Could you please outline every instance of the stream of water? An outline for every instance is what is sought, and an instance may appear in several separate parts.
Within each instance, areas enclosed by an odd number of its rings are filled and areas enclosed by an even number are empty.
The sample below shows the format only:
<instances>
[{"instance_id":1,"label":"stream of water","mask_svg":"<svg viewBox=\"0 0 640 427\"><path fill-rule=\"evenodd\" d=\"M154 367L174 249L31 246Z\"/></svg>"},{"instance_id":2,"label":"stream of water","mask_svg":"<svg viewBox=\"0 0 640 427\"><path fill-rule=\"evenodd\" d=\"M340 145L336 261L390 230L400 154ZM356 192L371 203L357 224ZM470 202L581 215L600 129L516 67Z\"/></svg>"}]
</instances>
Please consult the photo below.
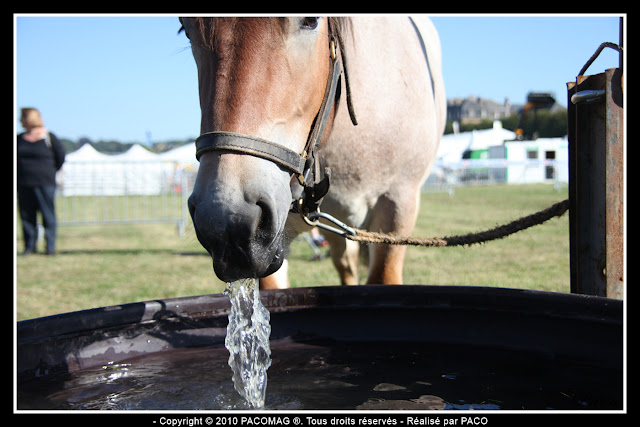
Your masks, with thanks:
<instances>
[{"instance_id":1,"label":"stream of water","mask_svg":"<svg viewBox=\"0 0 640 427\"><path fill-rule=\"evenodd\" d=\"M257 279L243 279L228 284L224 294L229 296L231 303L231 309L225 344L230 354L228 363L233 372L233 381L235 390L254 408L260 408L264 406L267 383L267 370L271 364L271 353L269 339L271 331L270 320L270 313L261 303Z\"/></svg>"}]
</instances>

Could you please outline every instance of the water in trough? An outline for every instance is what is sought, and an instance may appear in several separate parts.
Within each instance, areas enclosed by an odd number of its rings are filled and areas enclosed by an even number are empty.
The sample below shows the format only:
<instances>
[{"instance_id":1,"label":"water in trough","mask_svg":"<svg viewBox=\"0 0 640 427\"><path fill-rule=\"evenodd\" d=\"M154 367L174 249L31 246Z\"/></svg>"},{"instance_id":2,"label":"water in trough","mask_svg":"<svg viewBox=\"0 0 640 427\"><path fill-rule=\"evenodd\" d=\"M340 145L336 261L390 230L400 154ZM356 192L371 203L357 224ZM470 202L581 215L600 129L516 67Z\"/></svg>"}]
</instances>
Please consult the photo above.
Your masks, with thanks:
<instances>
[{"instance_id":1,"label":"water in trough","mask_svg":"<svg viewBox=\"0 0 640 427\"><path fill-rule=\"evenodd\" d=\"M611 387L611 378L620 375L614 370L579 365L572 361L555 358L542 358L533 353L454 345L437 345L424 343L307 341L285 339L271 342L271 365L264 410L329 410L378 409L409 410L442 409L495 409L526 410L563 409L567 410L618 409L622 408L622 387ZM18 409L172 410L254 409L235 389L227 362L230 354L223 346L179 349L142 356L118 363L84 369L70 374L53 375L22 384L18 391Z\"/></svg>"},{"instance_id":2,"label":"water in trough","mask_svg":"<svg viewBox=\"0 0 640 427\"><path fill-rule=\"evenodd\" d=\"M195 339L191 345L183 345L72 370L35 370L17 384L17 409L160 410L272 409L299 410L405 409L410 410L437 409L579 410L623 408L623 376L620 366L618 318L607 311L616 302L575 296L536 294L517 300L513 291L408 287L389 291L385 288L297 290L266 294L270 314L261 304L256 283L230 283L226 294L231 300L225 347L220 339L204 346ZM24 324L25 361L28 347L36 332L46 337L49 320ZM198 326L193 317L184 317L184 324L169 320L166 326ZM519 336L502 327L505 319L518 326ZM138 326L145 331L164 331L157 323ZM424 337L438 328L447 332L428 339ZM508 295L506 310L499 303L499 295ZM470 331L481 334L481 339L467 341ZM402 290L419 310L403 302ZM592 342L584 337L595 339L598 347L579 345ZM546 314L539 316L535 296ZM215 334L218 323L207 323ZM483 310L467 310L467 303ZM199 313L204 306L196 305L192 310ZM488 292L491 300L478 297ZM167 304L177 309L178 302ZM72 322L62 329L72 329ZM574 312L580 315L576 324ZM483 309L491 303L492 310Z\"/></svg>"}]
</instances>

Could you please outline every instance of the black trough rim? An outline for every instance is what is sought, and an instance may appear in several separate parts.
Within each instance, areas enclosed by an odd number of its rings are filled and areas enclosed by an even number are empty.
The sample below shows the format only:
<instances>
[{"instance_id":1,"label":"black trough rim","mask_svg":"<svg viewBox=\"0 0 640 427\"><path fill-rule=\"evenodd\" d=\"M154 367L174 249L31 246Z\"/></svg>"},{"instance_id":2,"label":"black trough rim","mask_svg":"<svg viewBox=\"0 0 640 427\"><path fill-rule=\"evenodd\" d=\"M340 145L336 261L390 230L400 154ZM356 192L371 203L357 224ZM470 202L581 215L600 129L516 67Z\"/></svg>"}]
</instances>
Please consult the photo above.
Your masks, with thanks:
<instances>
[{"instance_id":1,"label":"black trough rim","mask_svg":"<svg viewBox=\"0 0 640 427\"><path fill-rule=\"evenodd\" d=\"M620 300L581 295L503 288L452 286L404 285L396 286L319 287L261 291L262 302L271 312L272 340L286 337L325 336L337 340L362 340L446 341L514 348L528 347L539 352L564 352L582 355L591 363L603 363L615 367L622 367L622 342L623 306ZM82 349L102 344L113 347L123 337L138 345L155 339L161 342L139 350L143 353L160 351L172 348L208 345L223 345L230 305L228 297L221 294L164 299L99 308L21 321L17 325L18 371L20 377L30 378L46 369L51 371L76 369L132 356L112 352L86 358ZM399 331L399 326L408 323L439 326Z\"/></svg>"}]
</instances>

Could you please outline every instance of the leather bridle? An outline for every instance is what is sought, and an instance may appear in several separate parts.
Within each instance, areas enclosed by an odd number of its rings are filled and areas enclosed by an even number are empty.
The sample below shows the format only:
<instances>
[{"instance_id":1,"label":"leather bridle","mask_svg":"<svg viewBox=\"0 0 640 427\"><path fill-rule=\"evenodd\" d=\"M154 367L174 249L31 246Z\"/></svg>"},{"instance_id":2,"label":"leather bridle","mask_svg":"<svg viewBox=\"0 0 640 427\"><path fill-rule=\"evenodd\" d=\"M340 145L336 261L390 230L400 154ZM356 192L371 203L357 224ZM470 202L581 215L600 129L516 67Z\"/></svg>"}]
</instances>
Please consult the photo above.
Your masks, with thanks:
<instances>
[{"instance_id":1,"label":"leather bridle","mask_svg":"<svg viewBox=\"0 0 640 427\"><path fill-rule=\"evenodd\" d=\"M326 88L322 103L313 124L304 149L302 153L296 152L280 144L260 138L232 132L217 131L203 134L196 139L196 157L198 161L203 153L211 151L226 151L258 157L274 162L279 166L290 171L297 180L292 180L292 185L298 185L302 187L302 191L291 191L294 195L291 211L300 213L307 223L309 213L317 212L322 199L329 190L330 168L321 168L317 156L317 152L323 133L330 118L333 107L337 106L336 99L340 92L340 76L344 71L349 113L353 124L358 125L353 109L346 66L346 60L344 46L339 32L336 27L334 32L329 31L329 49L331 61ZM340 55L336 53L339 45Z\"/></svg>"}]
</instances>

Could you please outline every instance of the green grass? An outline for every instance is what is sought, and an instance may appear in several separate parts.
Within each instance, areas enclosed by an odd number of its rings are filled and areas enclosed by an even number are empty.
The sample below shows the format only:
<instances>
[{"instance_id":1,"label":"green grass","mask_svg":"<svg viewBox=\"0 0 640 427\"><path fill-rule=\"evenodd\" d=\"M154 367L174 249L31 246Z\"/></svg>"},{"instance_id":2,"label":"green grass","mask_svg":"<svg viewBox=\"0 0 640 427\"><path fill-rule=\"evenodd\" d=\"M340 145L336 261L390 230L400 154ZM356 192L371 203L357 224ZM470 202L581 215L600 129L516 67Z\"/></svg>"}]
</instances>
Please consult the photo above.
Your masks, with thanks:
<instances>
[{"instance_id":1,"label":"green grass","mask_svg":"<svg viewBox=\"0 0 640 427\"><path fill-rule=\"evenodd\" d=\"M16 258L16 319L20 320L85 309L141 301L221 292L225 286L213 275L211 259L199 243L192 228L188 228L185 238L179 238L174 224L131 224L96 226L62 226L58 232L58 255L51 257L36 255ZM569 248L568 215L501 240L471 247L435 248L408 247L404 271L405 284L492 286L569 292ZM558 192L550 185L533 185L501 186L457 188L453 197L443 193L422 194L421 209L414 235L422 237L446 236L487 229L542 209L566 197L566 191ZM293 287L304 286L338 285L339 281L330 260L311 261L312 250L303 240L292 243L290 257L290 279ZM20 226L18 222L16 247L18 252L23 248ZM366 280L366 266L361 266L361 281Z\"/></svg>"}]
</instances>

